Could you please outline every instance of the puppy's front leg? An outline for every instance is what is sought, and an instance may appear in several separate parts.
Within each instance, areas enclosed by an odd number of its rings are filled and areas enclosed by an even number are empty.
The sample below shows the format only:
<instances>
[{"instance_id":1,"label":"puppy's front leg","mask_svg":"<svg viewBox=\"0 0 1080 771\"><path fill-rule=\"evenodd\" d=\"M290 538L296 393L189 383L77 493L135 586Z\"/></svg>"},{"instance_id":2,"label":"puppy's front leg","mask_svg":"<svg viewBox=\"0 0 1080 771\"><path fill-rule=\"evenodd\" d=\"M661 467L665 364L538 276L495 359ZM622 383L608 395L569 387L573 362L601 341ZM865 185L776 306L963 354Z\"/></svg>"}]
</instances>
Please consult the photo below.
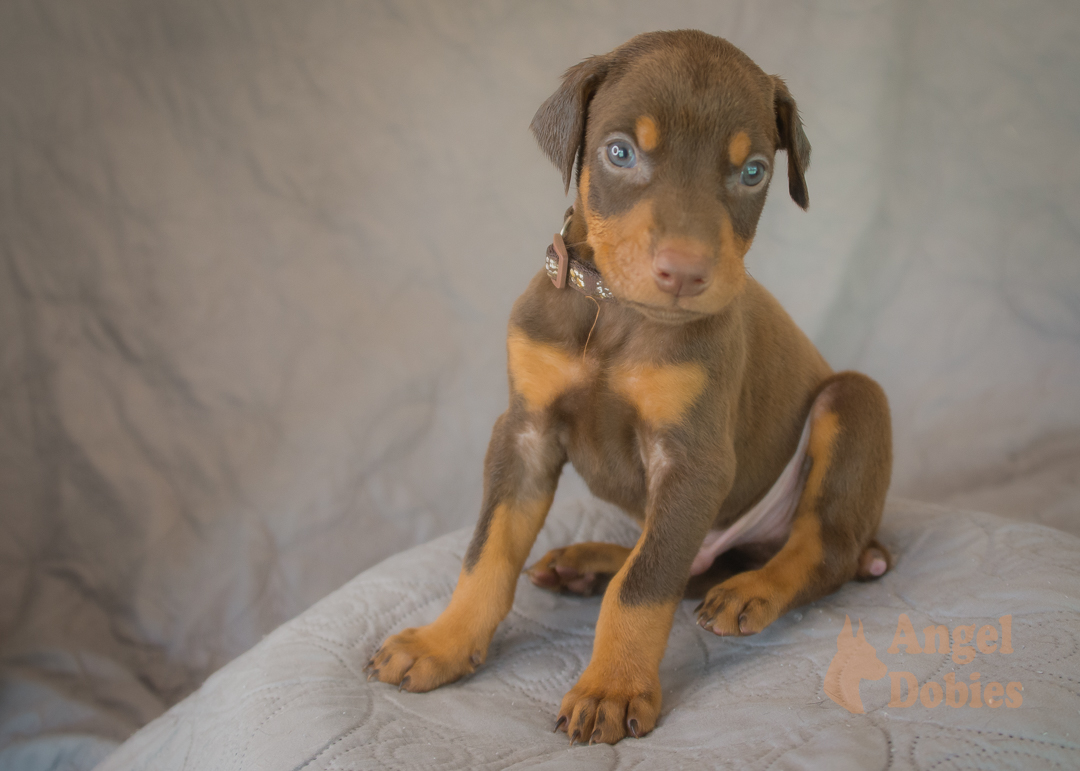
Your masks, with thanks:
<instances>
[{"instance_id":1,"label":"puppy's front leg","mask_svg":"<svg viewBox=\"0 0 1080 771\"><path fill-rule=\"evenodd\" d=\"M645 526L634 549L610 583L602 601L591 661L574 687L564 696L555 728L568 732L572 743L577 740L615 743L628 734L639 737L649 732L655 725L662 704L659 670L677 606L682 598L692 561L724 496L730 489L733 475L724 471L734 465L721 462L711 471L695 468L690 459L698 453L673 451L670 447L664 450L668 470L663 480L650 479Z\"/></svg>"},{"instance_id":2,"label":"puppy's front leg","mask_svg":"<svg viewBox=\"0 0 1080 771\"><path fill-rule=\"evenodd\" d=\"M512 607L517 581L533 543L547 516L565 456L553 431L539 415L514 407L497 420L485 461L485 485L483 509L449 605L436 621L424 627L407 629L387 639L368 664L368 670L382 682L397 684L411 692L426 692L474 671L484 660L495 629Z\"/></svg>"}]
</instances>

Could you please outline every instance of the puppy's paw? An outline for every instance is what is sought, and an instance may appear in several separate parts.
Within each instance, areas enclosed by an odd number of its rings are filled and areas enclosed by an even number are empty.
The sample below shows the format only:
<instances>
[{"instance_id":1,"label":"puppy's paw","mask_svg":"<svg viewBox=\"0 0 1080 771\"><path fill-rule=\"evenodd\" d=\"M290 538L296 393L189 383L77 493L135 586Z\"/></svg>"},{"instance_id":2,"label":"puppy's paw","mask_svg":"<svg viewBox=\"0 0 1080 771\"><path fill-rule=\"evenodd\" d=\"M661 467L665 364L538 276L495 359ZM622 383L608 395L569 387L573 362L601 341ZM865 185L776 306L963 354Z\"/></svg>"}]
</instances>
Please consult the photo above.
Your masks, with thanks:
<instances>
[{"instance_id":1,"label":"puppy's paw","mask_svg":"<svg viewBox=\"0 0 1080 771\"><path fill-rule=\"evenodd\" d=\"M855 579L861 581L876 580L885 574L890 568L892 564L892 558L887 549L876 540L872 540L860 555L856 572Z\"/></svg>"},{"instance_id":2,"label":"puppy's paw","mask_svg":"<svg viewBox=\"0 0 1080 771\"><path fill-rule=\"evenodd\" d=\"M639 739L655 727L661 704L661 692L658 672L647 678L628 679L624 676L600 672L590 664L576 685L563 698L555 729L569 734L571 745L578 741L590 743L599 742L613 744L628 735Z\"/></svg>"},{"instance_id":3,"label":"puppy's paw","mask_svg":"<svg viewBox=\"0 0 1080 771\"><path fill-rule=\"evenodd\" d=\"M384 683L399 685L399 689L414 692L425 692L454 681L474 671L482 662L486 653L466 640L438 629L433 624L424 627L407 629L387 639L365 666L369 680L373 677Z\"/></svg>"},{"instance_id":4,"label":"puppy's paw","mask_svg":"<svg viewBox=\"0 0 1080 771\"><path fill-rule=\"evenodd\" d=\"M761 570L752 570L737 575L712 588L697 609L699 626L721 636L735 636L756 634L777 619L784 612L779 591L766 579Z\"/></svg>"},{"instance_id":5,"label":"puppy's paw","mask_svg":"<svg viewBox=\"0 0 1080 771\"><path fill-rule=\"evenodd\" d=\"M574 594L587 597L592 595L610 578L610 574L605 577L591 570L576 557L574 546L551 550L525 572L535 586L553 591Z\"/></svg>"},{"instance_id":6,"label":"puppy's paw","mask_svg":"<svg viewBox=\"0 0 1080 771\"><path fill-rule=\"evenodd\" d=\"M598 543L579 543L550 551L525 571L533 585L554 591L575 594L588 597L603 590L613 575L622 565L629 553L629 549L614 544Z\"/></svg>"}]
</instances>

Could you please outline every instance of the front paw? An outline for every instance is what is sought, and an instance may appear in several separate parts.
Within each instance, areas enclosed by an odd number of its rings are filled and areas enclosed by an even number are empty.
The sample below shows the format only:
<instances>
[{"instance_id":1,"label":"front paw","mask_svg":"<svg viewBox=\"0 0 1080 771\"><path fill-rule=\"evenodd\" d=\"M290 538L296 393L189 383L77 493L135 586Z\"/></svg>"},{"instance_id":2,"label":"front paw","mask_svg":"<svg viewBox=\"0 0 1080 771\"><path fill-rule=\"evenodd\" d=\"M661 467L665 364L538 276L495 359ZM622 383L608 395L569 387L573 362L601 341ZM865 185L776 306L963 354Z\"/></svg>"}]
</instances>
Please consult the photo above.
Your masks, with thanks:
<instances>
[{"instance_id":1,"label":"front paw","mask_svg":"<svg viewBox=\"0 0 1080 771\"><path fill-rule=\"evenodd\" d=\"M569 734L571 745L577 741L600 742L613 744L628 735L638 738L645 735L655 727L661 704L661 693L659 675L629 679L612 673L599 673L590 666L563 699L555 728Z\"/></svg>"},{"instance_id":2,"label":"front paw","mask_svg":"<svg viewBox=\"0 0 1080 771\"><path fill-rule=\"evenodd\" d=\"M457 635L436 628L436 623L424 627L407 629L387 639L365 666L369 680L376 676L381 682L399 685L399 689L414 692L426 692L473 672L483 661L486 651Z\"/></svg>"},{"instance_id":3,"label":"front paw","mask_svg":"<svg viewBox=\"0 0 1080 771\"><path fill-rule=\"evenodd\" d=\"M767 580L761 570L751 570L737 575L712 588L698 607L698 625L721 636L755 635L778 618L785 611L780 602L780 592Z\"/></svg>"}]
</instances>

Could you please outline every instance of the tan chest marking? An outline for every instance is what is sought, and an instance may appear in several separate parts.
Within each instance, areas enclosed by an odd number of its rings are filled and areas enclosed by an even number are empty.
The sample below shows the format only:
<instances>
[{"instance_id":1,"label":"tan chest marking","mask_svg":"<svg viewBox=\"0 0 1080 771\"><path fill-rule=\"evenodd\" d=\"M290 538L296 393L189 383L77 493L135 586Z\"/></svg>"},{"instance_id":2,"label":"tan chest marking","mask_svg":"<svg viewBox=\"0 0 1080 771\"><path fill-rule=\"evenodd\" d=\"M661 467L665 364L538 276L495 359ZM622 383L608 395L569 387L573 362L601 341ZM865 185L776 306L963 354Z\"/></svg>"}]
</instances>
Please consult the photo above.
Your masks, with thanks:
<instances>
[{"instance_id":1,"label":"tan chest marking","mask_svg":"<svg viewBox=\"0 0 1080 771\"><path fill-rule=\"evenodd\" d=\"M746 132L740 131L733 136L729 144L729 159L734 166L741 167L749 155L751 148L751 141Z\"/></svg>"},{"instance_id":2,"label":"tan chest marking","mask_svg":"<svg viewBox=\"0 0 1080 771\"><path fill-rule=\"evenodd\" d=\"M612 385L614 390L628 400L637 410L640 417L648 423L656 427L674 424L681 420L703 392L706 382L706 370L696 362L656 366L644 364L630 365L619 368L612 375Z\"/></svg>"},{"instance_id":3,"label":"tan chest marking","mask_svg":"<svg viewBox=\"0 0 1080 771\"><path fill-rule=\"evenodd\" d=\"M531 412L545 409L562 393L585 379L586 369L580 358L572 355L560 347L532 340L518 329L512 327L507 340L509 372L513 391L522 396Z\"/></svg>"},{"instance_id":4,"label":"tan chest marking","mask_svg":"<svg viewBox=\"0 0 1080 771\"><path fill-rule=\"evenodd\" d=\"M644 151L649 152L653 150L658 146L660 139L660 132L654 120L649 116L642 116L637 119L635 126L635 133L638 145Z\"/></svg>"}]
</instances>

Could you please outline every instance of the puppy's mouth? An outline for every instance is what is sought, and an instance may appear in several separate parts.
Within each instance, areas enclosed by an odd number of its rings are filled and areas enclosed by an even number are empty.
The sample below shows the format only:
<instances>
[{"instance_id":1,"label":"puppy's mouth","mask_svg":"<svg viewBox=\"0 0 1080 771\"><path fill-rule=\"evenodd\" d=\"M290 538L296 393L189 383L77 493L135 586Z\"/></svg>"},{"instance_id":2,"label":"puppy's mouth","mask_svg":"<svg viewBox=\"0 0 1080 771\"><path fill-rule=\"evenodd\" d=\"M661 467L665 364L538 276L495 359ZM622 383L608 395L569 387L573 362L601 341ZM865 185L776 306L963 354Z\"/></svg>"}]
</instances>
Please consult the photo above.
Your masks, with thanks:
<instances>
[{"instance_id":1,"label":"puppy's mouth","mask_svg":"<svg viewBox=\"0 0 1080 771\"><path fill-rule=\"evenodd\" d=\"M703 318L709 314L680 307L676 305L664 306L659 306L633 301L625 301L625 303L639 312L650 320L667 324L683 324Z\"/></svg>"}]
</instances>

